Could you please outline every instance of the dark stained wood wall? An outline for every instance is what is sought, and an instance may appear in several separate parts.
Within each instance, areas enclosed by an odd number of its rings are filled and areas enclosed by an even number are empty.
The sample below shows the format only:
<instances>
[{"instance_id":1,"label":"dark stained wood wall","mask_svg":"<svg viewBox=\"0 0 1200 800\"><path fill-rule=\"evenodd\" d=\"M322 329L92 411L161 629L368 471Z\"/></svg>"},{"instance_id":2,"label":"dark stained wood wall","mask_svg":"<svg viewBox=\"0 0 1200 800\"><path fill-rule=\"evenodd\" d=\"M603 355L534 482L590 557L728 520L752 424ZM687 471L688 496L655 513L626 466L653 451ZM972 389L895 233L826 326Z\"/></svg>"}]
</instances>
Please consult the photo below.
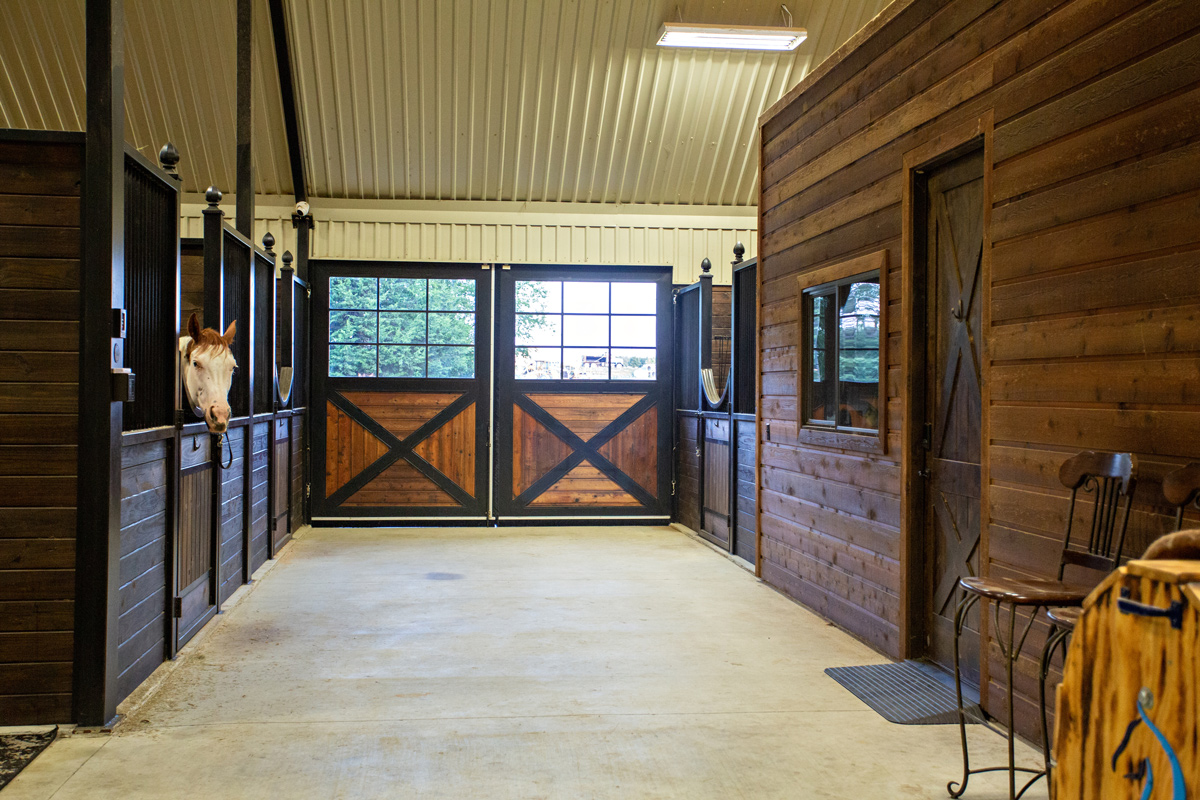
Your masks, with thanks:
<instances>
[{"instance_id":1,"label":"dark stained wood wall","mask_svg":"<svg viewBox=\"0 0 1200 800\"><path fill-rule=\"evenodd\" d=\"M734 441L736 464L734 495L734 522L735 528L734 553L751 564L755 563L757 546L756 542L755 485L755 423L753 419L734 419Z\"/></svg>"},{"instance_id":2,"label":"dark stained wood wall","mask_svg":"<svg viewBox=\"0 0 1200 800\"><path fill-rule=\"evenodd\" d=\"M766 434L761 449L763 577L892 657L905 656L902 563L908 529L902 516L903 328L905 298L901 278L907 260L904 206L906 153L918 164L976 132L988 138L984 162L989 221L985 240L983 569L993 575L1050 574L1056 565L1067 499L1056 478L1058 464L1078 449L1130 450L1138 455L1144 475L1129 549L1135 552L1170 525L1156 498L1155 478L1174 465L1200 457L1200 400L1197 364L1200 342L1200 4L1185 0L898 0L763 117L760 214L762 413ZM873 455L797 444L795 423L796 275L882 248L890 253L886 455ZM1029 659L1021 664L1020 729L1031 736L1036 688ZM993 708L997 703L998 661L985 671ZM1039 625L1027 652L1037 653L1043 631Z\"/></svg>"},{"instance_id":3,"label":"dark stained wood wall","mask_svg":"<svg viewBox=\"0 0 1200 800\"><path fill-rule=\"evenodd\" d=\"M306 421L304 409L297 409L302 412L292 417L290 435L291 461L292 468L291 481L291 500L290 533L294 533L306 524L308 511L305 474L306 446L304 437Z\"/></svg>"},{"instance_id":4,"label":"dark stained wood wall","mask_svg":"<svg viewBox=\"0 0 1200 800\"><path fill-rule=\"evenodd\" d=\"M272 422L262 422L254 424L252 442L252 471L250 507L251 531L249 560L251 574L266 562L270 554L268 511L268 462L269 442Z\"/></svg>"},{"instance_id":5,"label":"dark stained wood wall","mask_svg":"<svg viewBox=\"0 0 1200 800\"><path fill-rule=\"evenodd\" d=\"M228 429L225 447L215 455L221 465L229 464L230 448L232 452L232 464L226 469L218 469L220 512L218 530L220 541L219 593L220 602L224 603L243 582L243 566L246 499L244 495L247 427L243 425Z\"/></svg>"},{"instance_id":6,"label":"dark stained wood wall","mask_svg":"<svg viewBox=\"0 0 1200 800\"><path fill-rule=\"evenodd\" d=\"M703 421L697 412L676 412L676 438L675 469L676 473L675 518L678 522L693 531L699 531L701 526L700 487L701 472L699 439Z\"/></svg>"},{"instance_id":7,"label":"dark stained wood wall","mask_svg":"<svg viewBox=\"0 0 1200 800\"><path fill-rule=\"evenodd\" d=\"M71 721L75 569L79 312L81 135L40 136L32 134L28 141L0 140L0 720L2 725Z\"/></svg>"},{"instance_id":8,"label":"dark stained wood wall","mask_svg":"<svg viewBox=\"0 0 1200 800\"><path fill-rule=\"evenodd\" d=\"M128 696L165 658L165 614L169 605L165 559L169 532L167 474L173 464L168 457L171 445L166 439L138 444L126 444L122 451L121 547L119 603L118 689L120 698Z\"/></svg>"},{"instance_id":9,"label":"dark stained wood wall","mask_svg":"<svg viewBox=\"0 0 1200 800\"><path fill-rule=\"evenodd\" d=\"M180 269L180 308L181 312L180 329L186 336L188 318L195 312L201 325L204 326L204 260L202 239L182 239L181 244Z\"/></svg>"}]
</instances>

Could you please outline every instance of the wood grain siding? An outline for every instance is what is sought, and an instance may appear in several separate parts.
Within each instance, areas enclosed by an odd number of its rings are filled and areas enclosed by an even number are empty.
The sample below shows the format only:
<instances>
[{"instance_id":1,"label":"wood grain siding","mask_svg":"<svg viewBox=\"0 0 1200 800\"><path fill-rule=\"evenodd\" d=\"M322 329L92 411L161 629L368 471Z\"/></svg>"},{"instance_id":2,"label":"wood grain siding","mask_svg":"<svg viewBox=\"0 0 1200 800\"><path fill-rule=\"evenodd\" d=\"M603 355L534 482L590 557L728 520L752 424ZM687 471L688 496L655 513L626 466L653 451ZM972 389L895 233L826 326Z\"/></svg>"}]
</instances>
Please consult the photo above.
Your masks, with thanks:
<instances>
[{"instance_id":1,"label":"wood grain siding","mask_svg":"<svg viewBox=\"0 0 1200 800\"><path fill-rule=\"evenodd\" d=\"M168 440L124 446L122 453L121 558L119 599L118 696L124 699L165 659L165 614L168 606L165 559L169 534L167 472L171 465Z\"/></svg>"},{"instance_id":2,"label":"wood grain siding","mask_svg":"<svg viewBox=\"0 0 1200 800\"><path fill-rule=\"evenodd\" d=\"M71 722L75 570L79 298L81 136L50 137L33 134L26 140L0 139L0 721L6 725Z\"/></svg>"},{"instance_id":3,"label":"wood grain siding","mask_svg":"<svg viewBox=\"0 0 1200 800\"><path fill-rule=\"evenodd\" d=\"M307 522L308 507L306 501L306 477L305 466L307 456L304 437L306 420L302 410L291 418L290 444L291 452L291 479L290 483L291 499L290 529L289 533L293 534Z\"/></svg>"},{"instance_id":4,"label":"wood grain siding","mask_svg":"<svg viewBox=\"0 0 1200 800\"><path fill-rule=\"evenodd\" d=\"M701 495L700 478L701 473L700 458L700 432L702 428L703 419L695 414L676 412L677 433L676 452L676 520L693 531L699 531L701 527L701 517L700 500Z\"/></svg>"},{"instance_id":5,"label":"wood grain siding","mask_svg":"<svg viewBox=\"0 0 1200 800\"><path fill-rule=\"evenodd\" d=\"M251 483L250 513L251 527L249 562L251 575L270 557L268 510L268 464L271 427L270 421L254 424L252 440L252 463L253 467Z\"/></svg>"},{"instance_id":6,"label":"wood grain siding","mask_svg":"<svg viewBox=\"0 0 1200 800\"><path fill-rule=\"evenodd\" d=\"M755 424L753 420L735 419L733 423L735 432L734 439L736 465L734 489L735 499L735 513L734 520L735 530L734 553L752 565L756 560L755 489Z\"/></svg>"},{"instance_id":7,"label":"wood grain siding","mask_svg":"<svg viewBox=\"0 0 1200 800\"><path fill-rule=\"evenodd\" d=\"M244 469L246 453L246 426L240 426L228 430L224 450L216 456L221 465L227 464L231 448L233 460L227 469L218 469L220 515L218 523L220 563L218 570L219 596L221 602L226 601L243 582L244 536L246 507Z\"/></svg>"},{"instance_id":8,"label":"wood grain siding","mask_svg":"<svg viewBox=\"0 0 1200 800\"><path fill-rule=\"evenodd\" d=\"M1157 494L1157 480L1166 469L1200 455L1200 401L1195 392L1200 345L1200 160L1200 5L1186 0L899 0L839 54L808 77L763 117L761 203L762 524L764 577L893 658L912 654L905 576L922 574L909 548L920 520L902 498L915 470L907 462L919 440L906 425L906 387L923 377L906 371L913 263L912 172L976 138L984 148L983 371L981 570L992 575L1053 574L1067 497L1056 477L1058 464L1082 448L1136 452L1143 470L1127 553L1136 553L1172 523ZM883 455L798 444L795 434L796 276L879 249L888 253L887 448ZM1022 660L1018 682L1020 731L1035 737L1033 661ZM1000 709L996 645L984 628L989 708ZM1045 628L1039 624L1026 649L1037 653Z\"/></svg>"},{"instance_id":9,"label":"wood grain siding","mask_svg":"<svg viewBox=\"0 0 1200 800\"><path fill-rule=\"evenodd\" d=\"M186 332L188 319L192 313L196 314L202 327L204 326L204 260L202 239L183 239L181 243L180 270L180 330Z\"/></svg>"}]
</instances>

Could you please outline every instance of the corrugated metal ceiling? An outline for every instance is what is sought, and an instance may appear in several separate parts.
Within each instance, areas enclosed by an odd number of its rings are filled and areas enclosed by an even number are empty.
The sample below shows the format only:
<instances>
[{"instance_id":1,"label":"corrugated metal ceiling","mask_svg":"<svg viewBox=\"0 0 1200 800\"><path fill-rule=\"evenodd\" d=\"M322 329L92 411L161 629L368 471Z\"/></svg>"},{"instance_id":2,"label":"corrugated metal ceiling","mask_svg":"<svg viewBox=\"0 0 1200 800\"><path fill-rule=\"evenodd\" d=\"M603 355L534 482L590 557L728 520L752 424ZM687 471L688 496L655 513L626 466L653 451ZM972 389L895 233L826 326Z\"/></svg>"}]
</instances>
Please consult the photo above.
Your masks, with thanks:
<instances>
[{"instance_id":1,"label":"corrugated metal ceiling","mask_svg":"<svg viewBox=\"0 0 1200 800\"><path fill-rule=\"evenodd\" d=\"M780 5L772 0L329 0L285 0L309 192L314 198L560 201L749 206L757 193L756 117L886 5L888 0L794 0L788 4L797 26L808 28L810 38L792 54L667 50L652 45L663 20L780 25ZM186 191L200 191L210 183L232 190L235 170L235 0L127 0L126 138L150 157L169 138L180 148ZM0 4L0 126L79 130L84 124L83 0L3 0ZM258 193L287 195L292 189L267 1L256 0L255 157Z\"/></svg>"},{"instance_id":2,"label":"corrugated metal ceiling","mask_svg":"<svg viewBox=\"0 0 1200 800\"><path fill-rule=\"evenodd\" d=\"M796 25L808 28L810 38L793 53L778 54L664 49L653 45L663 20L781 25L781 8L776 0L706 1L630 0L288 0L288 11L311 194L326 197L655 203L742 206L756 203L757 167L755 140L757 116L884 7L888 0L805 0L789 4Z\"/></svg>"},{"instance_id":3,"label":"corrugated metal ceiling","mask_svg":"<svg viewBox=\"0 0 1200 800\"><path fill-rule=\"evenodd\" d=\"M183 156L180 165L185 191L198 192L213 184L231 193L236 177L235 59L236 37L236 0L126 0L126 140L154 161L163 142L172 141ZM85 69L84 0L0 0L0 127L81 131L85 126ZM255 7L255 71L253 75L256 191L265 194L291 194L292 188L272 34L266 0L257 0Z\"/></svg>"}]
</instances>

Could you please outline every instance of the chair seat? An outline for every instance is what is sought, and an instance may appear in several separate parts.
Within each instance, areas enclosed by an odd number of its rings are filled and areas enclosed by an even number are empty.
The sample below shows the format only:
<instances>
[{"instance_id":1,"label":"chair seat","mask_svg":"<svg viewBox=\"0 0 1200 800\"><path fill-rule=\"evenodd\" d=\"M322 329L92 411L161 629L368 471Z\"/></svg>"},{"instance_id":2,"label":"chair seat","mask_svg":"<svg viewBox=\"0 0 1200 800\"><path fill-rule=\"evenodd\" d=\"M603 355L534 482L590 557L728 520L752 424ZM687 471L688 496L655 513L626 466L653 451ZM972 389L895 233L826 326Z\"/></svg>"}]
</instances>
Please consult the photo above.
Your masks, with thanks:
<instances>
[{"instance_id":1,"label":"chair seat","mask_svg":"<svg viewBox=\"0 0 1200 800\"><path fill-rule=\"evenodd\" d=\"M1061 628L1073 631L1082 614L1082 609L1079 605L1070 607L1054 607L1048 608L1046 612L1049 620L1054 624Z\"/></svg>"},{"instance_id":2,"label":"chair seat","mask_svg":"<svg viewBox=\"0 0 1200 800\"><path fill-rule=\"evenodd\" d=\"M1034 578L996 578L964 577L958 582L965 591L993 600L1018 605L1066 606L1080 605L1092 589L1088 587L1066 584L1055 580Z\"/></svg>"}]
</instances>

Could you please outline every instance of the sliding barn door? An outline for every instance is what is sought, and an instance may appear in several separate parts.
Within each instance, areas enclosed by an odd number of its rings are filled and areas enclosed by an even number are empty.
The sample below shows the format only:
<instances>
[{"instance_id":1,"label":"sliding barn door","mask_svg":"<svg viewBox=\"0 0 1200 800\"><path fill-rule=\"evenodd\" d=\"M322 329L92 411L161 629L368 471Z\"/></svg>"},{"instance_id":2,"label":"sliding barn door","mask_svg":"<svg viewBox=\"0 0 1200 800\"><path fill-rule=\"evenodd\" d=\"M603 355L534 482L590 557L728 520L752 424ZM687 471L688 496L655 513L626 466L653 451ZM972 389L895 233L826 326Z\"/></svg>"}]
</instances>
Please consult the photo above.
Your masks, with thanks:
<instances>
[{"instance_id":1,"label":"sliding barn door","mask_svg":"<svg viewBox=\"0 0 1200 800\"><path fill-rule=\"evenodd\" d=\"M313 350L315 394L325 406L313 409L314 433L312 443L314 462L325 466L313 476L313 520L485 520L487 516L487 438L490 404L491 271L474 266L415 264L314 264L313 288L317 335L327 339Z\"/></svg>"},{"instance_id":2,"label":"sliding barn door","mask_svg":"<svg viewBox=\"0 0 1200 800\"><path fill-rule=\"evenodd\" d=\"M592 519L615 518L670 518L671 289L668 269L622 270L515 267L499 272L497 284L496 367L496 448L494 512L501 521L535 518Z\"/></svg>"}]
</instances>

